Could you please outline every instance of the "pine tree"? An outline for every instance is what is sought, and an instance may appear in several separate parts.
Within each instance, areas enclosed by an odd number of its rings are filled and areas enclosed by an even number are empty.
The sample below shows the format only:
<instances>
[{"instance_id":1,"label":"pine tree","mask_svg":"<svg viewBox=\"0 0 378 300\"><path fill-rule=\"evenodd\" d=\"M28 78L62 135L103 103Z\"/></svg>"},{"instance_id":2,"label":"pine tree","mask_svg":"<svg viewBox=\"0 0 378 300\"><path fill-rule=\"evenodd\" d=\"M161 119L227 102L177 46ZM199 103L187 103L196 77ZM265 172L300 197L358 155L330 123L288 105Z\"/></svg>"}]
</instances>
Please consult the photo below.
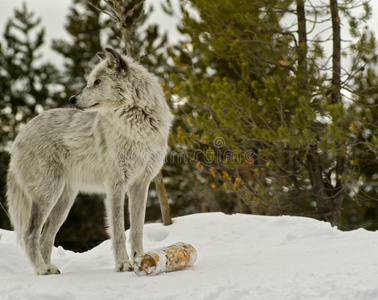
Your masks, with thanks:
<instances>
[{"instance_id":1,"label":"pine tree","mask_svg":"<svg viewBox=\"0 0 378 300\"><path fill-rule=\"evenodd\" d=\"M20 9L16 8L14 12L14 16L10 18L6 24L4 36L5 43L0 46L0 93L1 97L0 106L0 181L0 201L5 207L5 183L7 166L9 161L9 147L22 125L42 111L51 107L56 107L61 100L61 93L62 87L59 83L59 72L51 63L43 62L40 51L44 43L45 32L41 25L41 19L35 16L35 13L28 10L25 2ZM4 222L9 221L0 207L0 213L1 227L6 228Z\"/></svg>"},{"instance_id":2,"label":"pine tree","mask_svg":"<svg viewBox=\"0 0 378 300\"><path fill-rule=\"evenodd\" d=\"M59 82L59 72L51 63L45 62L41 62L41 57L40 50L44 43L45 30L40 27L41 19L35 17L34 12L30 12L25 2L21 9L15 9L14 16L7 21L4 37L7 47L1 46L1 84L0 88L3 101L1 101L0 108L3 113L1 117L2 123L2 129L7 132L2 132L2 145L6 145L8 138L13 139L19 129L19 125L24 123L33 117L45 108L53 107L57 106L61 98L59 92L62 87L56 82Z\"/></svg>"},{"instance_id":3,"label":"pine tree","mask_svg":"<svg viewBox=\"0 0 378 300\"><path fill-rule=\"evenodd\" d=\"M359 118L358 110L346 101L342 94L343 89L352 90L353 83L348 79L356 75L358 68L349 70L347 74L343 72L340 29L340 17L350 20L351 28L356 33L358 25L352 17L353 1L339 6L335 0L321 7L305 6L305 1L217 1L193 1L191 3L200 16L195 18L185 11L181 31L187 34L188 40L172 51L177 67L176 74L172 76L177 94L186 102L181 107L185 125L177 133L177 138L196 155L202 169L214 178L214 187L222 185L223 189L235 193L243 210L259 214L294 214L314 216L327 220L336 225L340 225L341 207L356 179L354 170L349 163L353 154L349 151L356 143L356 139L350 128ZM310 38L306 25L310 20L314 27L329 20L333 53L329 57L323 50L323 42L319 34ZM297 19L295 27L284 27L284 20L291 17ZM365 21L369 16L370 6L363 0L366 10ZM356 50L355 55L367 55L366 50ZM356 37L362 41L367 39L362 36Z\"/></svg>"},{"instance_id":4,"label":"pine tree","mask_svg":"<svg viewBox=\"0 0 378 300\"><path fill-rule=\"evenodd\" d=\"M356 71L354 75L347 78L353 82L354 105L359 117L350 126L351 135L356 139L352 149L353 154L350 160L351 168L357 169L358 181L354 186L350 196L344 207L344 222L348 224L350 228L357 228L362 226L367 229L375 231L378 227L378 207L376 199L378 198L378 134L378 126L377 122L378 114L378 108L376 104L378 97L378 75L377 71L378 57L374 51L376 48L376 41L372 33L367 28L363 31L355 30L359 41L352 46L353 51L351 56L352 60L351 64Z\"/></svg>"}]
</instances>

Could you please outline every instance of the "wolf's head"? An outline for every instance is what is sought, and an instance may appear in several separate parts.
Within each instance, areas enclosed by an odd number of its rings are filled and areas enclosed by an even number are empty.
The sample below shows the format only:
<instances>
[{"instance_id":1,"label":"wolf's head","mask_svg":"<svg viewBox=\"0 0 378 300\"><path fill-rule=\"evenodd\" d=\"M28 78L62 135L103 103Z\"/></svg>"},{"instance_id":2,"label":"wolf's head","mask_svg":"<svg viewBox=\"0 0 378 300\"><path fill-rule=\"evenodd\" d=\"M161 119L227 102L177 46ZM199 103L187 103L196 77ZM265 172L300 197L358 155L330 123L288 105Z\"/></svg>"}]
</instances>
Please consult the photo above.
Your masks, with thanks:
<instances>
[{"instance_id":1,"label":"wolf's head","mask_svg":"<svg viewBox=\"0 0 378 300\"><path fill-rule=\"evenodd\" d=\"M132 59L126 56L122 56L116 51L110 48L106 48L104 53L97 53L100 62L89 75L86 87L68 100L75 108L85 110L110 111L120 107L131 106L141 106L147 107L154 104L150 102L159 101L159 97L154 97L154 95L161 95L161 88L155 77L150 74L146 69Z\"/></svg>"}]
</instances>

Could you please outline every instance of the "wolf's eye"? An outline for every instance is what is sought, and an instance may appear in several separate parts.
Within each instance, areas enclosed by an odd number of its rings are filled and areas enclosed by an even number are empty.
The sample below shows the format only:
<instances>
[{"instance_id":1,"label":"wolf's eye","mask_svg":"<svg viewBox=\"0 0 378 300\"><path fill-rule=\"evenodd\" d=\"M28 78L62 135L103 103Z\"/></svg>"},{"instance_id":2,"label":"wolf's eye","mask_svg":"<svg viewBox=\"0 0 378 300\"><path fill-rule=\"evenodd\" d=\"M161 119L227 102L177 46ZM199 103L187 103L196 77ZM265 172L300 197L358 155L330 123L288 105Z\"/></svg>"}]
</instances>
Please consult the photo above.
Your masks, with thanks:
<instances>
[{"instance_id":1,"label":"wolf's eye","mask_svg":"<svg viewBox=\"0 0 378 300\"><path fill-rule=\"evenodd\" d=\"M101 82L99 79L97 79L95 80L93 85L96 86Z\"/></svg>"}]
</instances>

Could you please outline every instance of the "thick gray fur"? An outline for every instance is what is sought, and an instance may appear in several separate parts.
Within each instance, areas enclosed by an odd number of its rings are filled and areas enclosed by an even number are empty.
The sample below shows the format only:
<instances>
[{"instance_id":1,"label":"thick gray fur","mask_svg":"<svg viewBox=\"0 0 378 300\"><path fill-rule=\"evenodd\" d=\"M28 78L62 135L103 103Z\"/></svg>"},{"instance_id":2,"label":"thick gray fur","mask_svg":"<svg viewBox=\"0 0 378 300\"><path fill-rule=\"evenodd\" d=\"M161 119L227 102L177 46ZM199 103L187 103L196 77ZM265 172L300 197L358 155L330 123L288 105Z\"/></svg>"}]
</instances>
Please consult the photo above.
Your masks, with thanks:
<instances>
[{"instance_id":1,"label":"thick gray fur","mask_svg":"<svg viewBox=\"0 0 378 300\"><path fill-rule=\"evenodd\" d=\"M37 274L55 274L60 273L57 267L51 264L51 254L56 234L63 223L79 191L87 193L106 193L106 207L108 227L114 251L116 271L132 270L132 264L126 251L126 241L123 211L125 195L129 197L131 259L143 252L143 228L148 189L150 182L162 168L167 150L167 140L172 120L172 116L160 85L155 77L139 64L129 57L121 55L112 49L106 48L106 52L97 54L101 61L89 76L86 87L69 100L76 108L68 109L52 109L41 114L30 121L18 135L13 144L7 180L7 197L12 224Z\"/></svg>"}]
</instances>

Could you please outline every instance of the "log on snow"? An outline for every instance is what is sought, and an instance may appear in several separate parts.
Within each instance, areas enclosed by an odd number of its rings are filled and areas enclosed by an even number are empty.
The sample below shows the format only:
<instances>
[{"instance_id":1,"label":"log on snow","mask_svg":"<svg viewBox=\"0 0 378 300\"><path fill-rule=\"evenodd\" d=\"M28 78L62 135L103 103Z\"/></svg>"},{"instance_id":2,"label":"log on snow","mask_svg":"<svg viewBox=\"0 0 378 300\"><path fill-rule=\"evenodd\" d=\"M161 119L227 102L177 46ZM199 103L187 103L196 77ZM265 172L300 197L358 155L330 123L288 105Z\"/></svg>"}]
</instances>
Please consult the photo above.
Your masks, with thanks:
<instances>
[{"instance_id":1,"label":"log on snow","mask_svg":"<svg viewBox=\"0 0 378 300\"><path fill-rule=\"evenodd\" d=\"M188 266L193 266L196 260L197 256L196 249L192 245L183 243L176 243L176 244L166 247L156 249L143 254L135 258L134 263L134 270L136 274L141 276L148 275L155 275L162 272L168 272L176 270L181 269Z\"/></svg>"}]
</instances>

